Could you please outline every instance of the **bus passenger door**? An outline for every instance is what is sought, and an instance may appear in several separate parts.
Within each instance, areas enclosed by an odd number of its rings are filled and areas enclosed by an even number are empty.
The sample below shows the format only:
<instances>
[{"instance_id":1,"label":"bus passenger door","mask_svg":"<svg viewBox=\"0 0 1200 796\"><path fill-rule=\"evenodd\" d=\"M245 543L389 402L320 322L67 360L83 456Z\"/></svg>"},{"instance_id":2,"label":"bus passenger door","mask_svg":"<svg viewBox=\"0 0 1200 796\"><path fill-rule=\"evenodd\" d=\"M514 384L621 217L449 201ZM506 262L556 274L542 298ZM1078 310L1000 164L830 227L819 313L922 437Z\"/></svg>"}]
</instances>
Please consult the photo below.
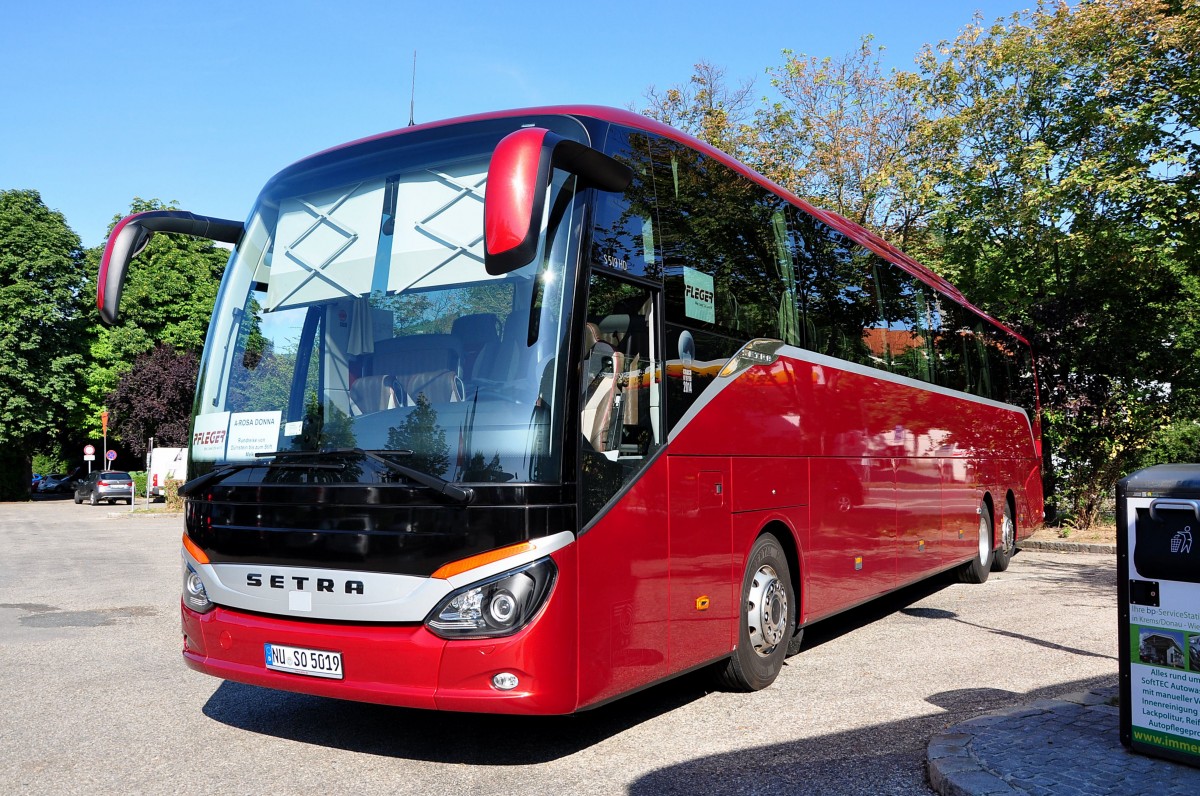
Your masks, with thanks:
<instances>
[{"instance_id":1,"label":"bus passenger door","mask_svg":"<svg viewBox=\"0 0 1200 796\"><path fill-rule=\"evenodd\" d=\"M582 331L582 385L579 412L580 493L583 530L579 542L580 637L580 701L585 705L660 679L668 673L666 613L669 591L667 458L658 455L663 443L660 292L650 285L595 271L590 276L587 309Z\"/></svg>"},{"instance_id":2,"label":"bus passenger door","mask_svg":"<svg viewBox=\"0 0 1200 796\"><path fill-rule=\"evenodd\" d=\"M728 653L733 643L733 618L737 608L735 582L740 587L740 578L732 574L732 534L729 492L730 484L729 459L722 457L669 456L670 500L669 563L670 568L669 617L669 668L671 672L681 671Z\"/></svg>"}]
</instances>

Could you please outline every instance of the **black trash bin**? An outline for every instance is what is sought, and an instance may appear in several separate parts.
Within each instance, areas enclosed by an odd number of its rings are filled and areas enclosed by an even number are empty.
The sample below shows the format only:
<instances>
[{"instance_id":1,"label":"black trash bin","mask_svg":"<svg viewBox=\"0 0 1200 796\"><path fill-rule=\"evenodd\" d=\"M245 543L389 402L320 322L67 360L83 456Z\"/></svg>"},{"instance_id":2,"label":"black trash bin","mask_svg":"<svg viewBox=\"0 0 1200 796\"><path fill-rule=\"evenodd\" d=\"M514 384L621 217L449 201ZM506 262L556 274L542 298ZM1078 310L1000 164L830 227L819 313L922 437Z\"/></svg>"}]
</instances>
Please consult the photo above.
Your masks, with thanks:
<instances>
[{"instance_id":1,"label":"black trash bin","mask_svg":"<svg viewBox=\"0 0 1200 796\"><path fill-rule=\"evenodd\" d=\"M1117 490L1117 520L1121 713L1120 730L1122 743L1135 751L1200 766L1200 464L1157 465L1137 472L1119 482Z\"/></svg>"}]
</instances>

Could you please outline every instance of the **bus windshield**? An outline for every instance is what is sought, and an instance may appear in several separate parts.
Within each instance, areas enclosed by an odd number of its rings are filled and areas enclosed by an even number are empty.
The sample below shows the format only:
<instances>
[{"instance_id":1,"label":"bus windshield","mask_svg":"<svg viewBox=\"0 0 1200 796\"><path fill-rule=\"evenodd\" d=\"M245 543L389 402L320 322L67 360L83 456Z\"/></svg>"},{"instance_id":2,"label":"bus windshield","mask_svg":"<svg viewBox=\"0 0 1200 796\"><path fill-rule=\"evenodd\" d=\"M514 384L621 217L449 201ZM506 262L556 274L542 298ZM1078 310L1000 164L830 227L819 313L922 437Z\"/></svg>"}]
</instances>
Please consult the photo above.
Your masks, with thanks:
<instances>
[{"instance_id":1,"label":"bus windshield","mask_svg":"<svg viewBox=\"0 0 1200 796\"><path fill-rule=\"evenodd\" d=\"M397 462L443 479L464 482L548 482L560 479L565 301L573 286L580 210L572 176L556 173L538 255L527 266L503 276L489 276L483 266L483 197L492 147L515 123L478 123L450 138L397 135L389 142L369 142L305 161L277 176L262 193L227 269L206 346L198 393L191 454L198 475L222 462L248 462L278 451L394 451ZM297 483L392 480L387 467L312 468L294 467L241 468L228 481Z\"/></svg>"}]
</instances>

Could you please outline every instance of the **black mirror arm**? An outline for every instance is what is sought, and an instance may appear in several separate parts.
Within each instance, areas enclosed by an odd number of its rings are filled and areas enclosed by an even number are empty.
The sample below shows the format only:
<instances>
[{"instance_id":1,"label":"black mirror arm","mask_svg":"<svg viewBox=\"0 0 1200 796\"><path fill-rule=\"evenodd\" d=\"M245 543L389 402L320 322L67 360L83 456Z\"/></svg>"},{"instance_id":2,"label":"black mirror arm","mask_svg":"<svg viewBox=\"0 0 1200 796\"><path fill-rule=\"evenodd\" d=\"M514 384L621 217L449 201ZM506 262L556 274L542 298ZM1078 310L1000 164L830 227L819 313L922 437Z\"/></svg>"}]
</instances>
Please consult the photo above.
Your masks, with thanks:
<instances>
[{"instance_id":1,"label":"black mirror arm","mask_svg":"<svg viewBox=\"0 0 1200 796\"><path fill-rule=\"evenodd\" d=\"M142 251L156 232L183 234L236 245L240 240L244 230L243 222L196 215L186 211L171 211L163 210L134 214L121 220L110 233L100 265L97 289L97 305L102 321L110 326L117 322L121 295L129 262Z\"/></svg>"}]
</instances>

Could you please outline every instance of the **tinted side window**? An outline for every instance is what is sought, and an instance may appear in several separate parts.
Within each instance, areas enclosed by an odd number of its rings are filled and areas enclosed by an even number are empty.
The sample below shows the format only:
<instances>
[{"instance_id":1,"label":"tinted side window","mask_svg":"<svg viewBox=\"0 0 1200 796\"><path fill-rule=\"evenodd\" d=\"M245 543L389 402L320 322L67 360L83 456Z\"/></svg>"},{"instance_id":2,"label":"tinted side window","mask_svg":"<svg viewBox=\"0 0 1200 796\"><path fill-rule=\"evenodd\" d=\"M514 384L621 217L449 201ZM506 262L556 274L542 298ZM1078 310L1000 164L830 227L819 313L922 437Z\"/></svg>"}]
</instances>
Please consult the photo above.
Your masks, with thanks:
<instances>
[{"instance_id":1,"label":"tinted side window","mask_svg":"<svg viewBox=\"0 0 1200 796\"><path fill-rule=\"evenodd\" d=\"M983 333L986 349L988 369L991 377L992 398L1008 403L1013 403L1015 384L1019 378L1017 371L1017 342L990 324L984 324Z\"/></svg>"},{"instance_id":2,"label":"tinted side window","mask_svg":"<svg viewBox=\"0 0 1200 796\"><path fill-rule=\"evenodd\" d=\"M632 169L635 174L631 186L623 193L594 191L593 236L589 258L594 266L655 279L662 278L662 261L657 234L656 187L649 136L614 127L608 138L606 152Z\"/></svg>"},{"instance_id":3,"label":"tinted side window","mask_svg":"<svg viewBox=\"0 0 1200 796\"><path fill-rule=\"evenodd\" d=\"M666 275L665 284L669 319L697 330L723 335L742 342L757 337L779 338L795 343L797 336L792 294L795 279L787 243L786 202L720 163L674 142L657 140L662 156L654 158L661 190L658 197Z\"/></svg>"},{"instance_id":4,"label":"tinted side window","mask_svg":"<svg viewBox=\"0 0 1200 796\"><path fill-rule=\"evenodd\" d=\"M898 374L928 382L935 380L933 365L934 359L933 339L931 334L932 314L926 300L926 286L921 281L899 268L879 258L876 262L876 275L886 329L890 370Z\"/></svg>"},{"instance_id":5,"label":"tinted side window","mask_svg":"<svg viewBox=\"0 0 1200 796\"><path fill-rule=\"evenodd\" d=\"M1036 419L1037 402L1036 397L1037 388L1032 353L1030 349L1023 344L1013 341L1013 345L1017 348L1014 372L1014 377L1011 382L1010 397L1010 402L1025 409L1032 420Z\"/></svg>"},{"instance_id":6,"label":"tinted side window","mask_svg":"<svg viewBox=\"0 0 1200 796\"><path fill-rule=\"evenodd\" d=\"M805 347L819 353L874 367L887 367L887 359L874 275L874 264L868 252L815 218L797 211L793 217L793 250L795 254L796 288Z\"/></svg>"},{"instance_id":7,"label":"tinted side window","mask_svg":"<svg viewBox=\"0 0 1200 796\"><path fill-rule=\"evenodd\" d=\"M991 374L988 366L986 340L984 334L982 319L968 310L943 298L940 302L941 329L935 337L935 346L937 361L937 380L942 386L986 397L993 397Z\"/></svg>"},{"instance_id":8,"label":"tinted side window","mask_svg":"<svg viewBox=\"0 0 1200 796\"><path fill-rule=\"evenodd\" d=\"M984 331L992 380L993 398L1023 408L1033 419L1036 408L1034 375L1031 351L1028 346L990 324L985 324Z\"/></svg>"}]
</instances>

